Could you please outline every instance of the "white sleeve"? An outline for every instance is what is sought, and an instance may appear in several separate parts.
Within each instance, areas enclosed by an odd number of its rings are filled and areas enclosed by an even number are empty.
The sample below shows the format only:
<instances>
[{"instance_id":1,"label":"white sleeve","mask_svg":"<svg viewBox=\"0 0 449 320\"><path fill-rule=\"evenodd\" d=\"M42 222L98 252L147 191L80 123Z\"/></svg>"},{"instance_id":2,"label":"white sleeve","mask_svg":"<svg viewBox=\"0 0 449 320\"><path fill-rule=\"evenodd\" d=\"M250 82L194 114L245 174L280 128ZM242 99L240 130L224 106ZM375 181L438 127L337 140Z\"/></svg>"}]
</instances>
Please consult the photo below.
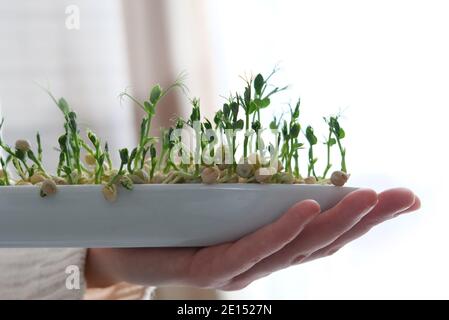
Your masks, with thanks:
<instances>
[{"instance_id":1,"label":"white sleeve","mask_svg":"<svg viewBox=\"0 0 449 320\"><path fill-rule=\"evenodd\" d=\"M86 254L86 249L61 249L57 248L47 249L40 249L0 249L0 299L80 299L84 296L85 288L84 269Z\"/></svg>"}]
</instances>

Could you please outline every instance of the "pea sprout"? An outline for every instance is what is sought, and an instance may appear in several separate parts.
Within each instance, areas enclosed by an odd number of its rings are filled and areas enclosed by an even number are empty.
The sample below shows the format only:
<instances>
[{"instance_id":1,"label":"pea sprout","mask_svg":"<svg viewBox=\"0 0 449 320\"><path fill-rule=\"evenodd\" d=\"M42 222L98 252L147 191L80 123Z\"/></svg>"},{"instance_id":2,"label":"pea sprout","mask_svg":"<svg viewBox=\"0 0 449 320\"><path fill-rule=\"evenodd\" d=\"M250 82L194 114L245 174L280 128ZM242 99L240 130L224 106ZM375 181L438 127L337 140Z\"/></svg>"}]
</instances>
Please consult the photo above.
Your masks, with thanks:
<instances>
[{"instance_id":1,"label":"pea sprout","mask_svg":"<svg viewBox=\"0 0 449 320\"><path fill-rule=\"evenodd\" d=\"M119 96L121 101L126 98L143 110L144 114L140 122L138 141L133 148L119 148L120 166L115 170L111 157L111 151L108 142L104 142L91 130L80 131L77 114L64 97L58 99L47 89L43 88L63 115L63 131L56 141L56 149L59 153L55 175L46 171L43 164L43 150L40 132L35 135L36 149L25 139L18 139L12 147L5 142L0 134L0 148L6 153L0 159L0 186L19 185L39 185L41 196L55 194L58 185L89 184L102 185L105 199L112 202L117 200L119 188L132 190L135 184L166 183L271 183L291 184L295 183L344 185L349 178L346 163L346 150L341 141L347 136L340 123L340 116L325 117L327 132L323 142L319 144L313 127L302 123L300 98L280 117L274 117L267 127L275 133L274 140L268 143L259 137L265 129L263 112L276 104L274 96L286 90L288 86L276 86L271 83L277 68L266 76L260 74L244 78L244 88L229 95L221 107L210 120L203 117L199 98L190 99L191 111L187 119L177 117L170 128L161 128L159 135L153 133L152 122L162 99L177 87L186 95L188 91L183 81L184 74L177 78L174 83L165 88L158 84L151 87L145 100L141 101L125 90ZM332 168L331 160L335 160L331 148L337 145L341 161L341 171L335 171L327 178ZM177 135L178 131L188 129L194 134L194 148L189 148L181 135ZM317 159L322 147L326 156L322 163ZM307 175L301 175L302 163L307 161ZM307 142L307 156L301 156ZM323 173L320 177L317 173L322 167ZM4 123L3 118L0 124L0 133ZM238 136L243 131L243 142Z\"/></svg>"}]
</instances>

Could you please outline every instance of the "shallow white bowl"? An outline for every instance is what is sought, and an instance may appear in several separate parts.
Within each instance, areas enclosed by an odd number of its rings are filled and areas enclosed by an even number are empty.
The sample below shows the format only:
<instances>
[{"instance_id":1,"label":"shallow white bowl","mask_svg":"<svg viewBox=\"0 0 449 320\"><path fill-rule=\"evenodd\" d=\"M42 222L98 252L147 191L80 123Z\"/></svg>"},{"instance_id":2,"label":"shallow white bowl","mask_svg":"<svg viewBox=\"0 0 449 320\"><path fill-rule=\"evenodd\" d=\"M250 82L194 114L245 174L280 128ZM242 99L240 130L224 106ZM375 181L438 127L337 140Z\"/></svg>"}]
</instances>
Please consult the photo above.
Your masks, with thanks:
<instances>
[{"instance_id":1,"label":"shallow white bowl","mask_svg":"<svg viewBox=\"0 0 449 320\"><path fill-rule=\"evenodd\" d=\"M178 246L205 246L237 239L275 220L296 202L306 199L315 199L324 210L334 205L355 188L312 185L278 185L232 184L206 185L200 184L182 184L178 185L136 185L133 191L120 189L118 200L114 203L107 202L103 197L100 186L91 185L83 186L59 186L57 195L41 199L38 187L32 186L10 187L0 187L0 247L155 247Z\"/></svg>"}]
</instances>

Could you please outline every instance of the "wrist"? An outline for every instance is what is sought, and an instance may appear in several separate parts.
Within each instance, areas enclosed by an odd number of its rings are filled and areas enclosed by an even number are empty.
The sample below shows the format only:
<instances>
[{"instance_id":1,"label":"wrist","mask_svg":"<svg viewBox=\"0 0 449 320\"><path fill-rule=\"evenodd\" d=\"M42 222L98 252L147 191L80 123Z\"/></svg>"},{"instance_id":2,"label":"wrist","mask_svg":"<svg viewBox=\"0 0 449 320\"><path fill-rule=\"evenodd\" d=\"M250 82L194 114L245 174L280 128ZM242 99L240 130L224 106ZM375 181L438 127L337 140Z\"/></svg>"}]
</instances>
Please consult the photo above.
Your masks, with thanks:
<instances>
[{"instance_id":1,"label":"wrist","mask_svg":"<svg viewBox=\"0 0 449 320\"><path fill-rule=\"evenodd\" d=\"M117 283L120 282L117 278L113 271L114 269L111 253L107 251L111 249L93 248L87 249L85 268L85 272L86 286L89 288L101 288L108 287Z\"/></svg>"},{"instance_id":2,"label":"wrist","mask_svg":"<svg viewBox=\"0 0 449 320\"><path fill-rule=\"evenodd\" d=\"M121 282L125 282L147 286L186 285L191 285L193 280L190 276L190 262L196 250L185 248L132 248L120 249L98 248L90 248L87 254L85 272L86 283L89 288L96 288L107 287Z\"/></svg>"}]
</instances>

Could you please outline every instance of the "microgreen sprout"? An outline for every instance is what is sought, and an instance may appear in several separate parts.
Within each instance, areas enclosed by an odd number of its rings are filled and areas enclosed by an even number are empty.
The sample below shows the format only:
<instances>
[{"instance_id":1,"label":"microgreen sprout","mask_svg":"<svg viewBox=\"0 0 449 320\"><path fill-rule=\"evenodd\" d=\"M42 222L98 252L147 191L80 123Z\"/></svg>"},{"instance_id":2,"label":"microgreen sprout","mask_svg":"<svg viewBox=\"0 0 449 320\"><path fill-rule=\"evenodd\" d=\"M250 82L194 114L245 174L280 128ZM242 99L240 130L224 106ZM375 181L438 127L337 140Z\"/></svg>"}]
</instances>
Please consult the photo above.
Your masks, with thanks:
<instances>
[{"instance_id":1,"label":"microgreen sprout","mask_svg":"<svg viewBox=\"0 0 449 320\"><path fill-rule=\"evenodd\" d=\"M155 138L150 136L151 123L156 111L157 106L161 99L170 92L173 88L180 88L183 92L187 91L184 81L185 75L181 74L172 85L163 90L159 84L152 87L150 91L148 99L142 102L137 99L124 90L119 96L121 100L126 97L132 101L145 112L145 117L142 119L140 129L139 143L133 156L134 168L138 167L142 170L145 160L145 155L149 149L148 145L155 142Z\"/></svg>"},{"instance_id":2,"label":"microgreen sprout","mask_svg":"<svg viewBox=\"0 0 449 320\"><path fill-rule=\"evenodd\" d=\"M341 141L346 135L338 120L340 118L337 116L333 116L335 117L330 117L329 124L329 125L334 136L336 140L341 156L341 171L347 173L346 162L346 150L342 145Z\"/></svg>"},{"instance_id":3,"label":"microgreen sprout","mask_svg":"<svg viewBox=\"0 0 449 320\"><path fill-rule=\"evenodd\" d=\"M329 130L328 136L326 141L324 144L326 145L327 153L327 162L324 173L323 174L323 179L326 179L326 177L328 173L332 166L331 161L331 149L336 143L335 137L334 139L333 136L333 129L331 123L331 121L324 117L324 121L328 124Z\"/></svg>"},{"instance_id":4,"label":"microgreen sprout","mask_svg":"<svg viewBox=\"0 0 449 320\"><path fill-rule=\"evenodd\" d=\"M265 130L262 112L274 104L273 95L284 91L288 88L271 85L271 80L277 69L275 69L267 76L260 74L246 78L244 88L230 95L211 120L202 117L200 98L190 99L191 111L188 119L176 118L168 129L162 128L159 136L152 136L152 122L162 98L176 87L187 93L182 76L164 90L159 84L152 86L145 101L140 101L124 90L118 97L128 98L145 112L140 123L139 139L134 147L119 149L120 163L118 170L114 169L108 142L103 142L91 129L81 133L76 113L64 98L56 99L49 90L44 89L62 113L64 121L62 134L57 138L58 163L55 175L51 175L44 169L41 136L37 133L35 139L37 147L35 152L29 140L18 139L12 147L0 137L0 148L5 151L4 157L0 157L0 185L40 185L40 195L45 196L56 193L58 184L93 184L102 185L104 198L112 202L117 199L119 186L132 191L134 184L163 183L261 183L275 183L290 184L295 183L344 185L349 177L346 165L346 150L341 143L346 135L339 122L339 116L324 118L328 130L323 143L326 153L326 162L319 163L316 154L321 150L313 128L302 124L300 119L301 105L299 100L279 117L274 117L267 127L275 133L274 140L268 143L259 137ZM340 152L341 171L335 171L327 178L332 167L331 159L332 149L336 144ZM187 141L178 131L187 130L194 135L194 148L187 147ZM302 159L307 160L307 175L302 176L300 170ZM306 142L308 146L308 157L300 156ZM323 165L323 176L316 175ZM11 175L8 169L11 165L14 170ZM237 134L242 131L243 142ZM3 119L0 125L0 133L4 123Z\"/></svg>"},{"instance_id":5,"label":"microgreen sprout","mask_svg":"<svg viewBox=\"0 0 449 320\"><path fill-rule=\"evenodd\" d=\"M314 129L310 126L308 126L306 130L306 137L309 143L308 159L309 161L308 170L308 174L309 178L313 173L313 176L316 180L318 178L315 171L315 165L318 159L314 157L313 146L317 144L318 140L314 133Z\"/></svg>"}]
</instances>

